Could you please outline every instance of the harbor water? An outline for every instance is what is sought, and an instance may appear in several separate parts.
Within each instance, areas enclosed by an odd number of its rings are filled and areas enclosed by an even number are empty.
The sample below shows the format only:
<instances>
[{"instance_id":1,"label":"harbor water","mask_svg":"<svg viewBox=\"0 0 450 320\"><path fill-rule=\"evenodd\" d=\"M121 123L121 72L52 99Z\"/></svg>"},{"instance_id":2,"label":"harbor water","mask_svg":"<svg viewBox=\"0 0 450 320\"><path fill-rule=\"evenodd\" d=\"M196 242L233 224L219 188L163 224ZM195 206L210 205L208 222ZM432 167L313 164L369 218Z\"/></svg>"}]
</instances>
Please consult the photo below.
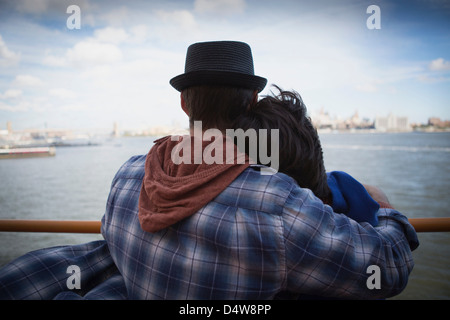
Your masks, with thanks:
<instances>
[{"instance_id":1,"label":"harbor water","mask_svg":"<svg viewBox=\"0 0 450 320\"><path fill-rule=\"evenodd\" d=\"M100 220L104 212L111 182L120 165L133 155L147 153L156 138L148 137L123 137L109 140L99 145L57 148L55 157L0 160L0 219ZM436 217L450 217L450 133L320 133L327 171L339 170L347 172L363 183L379 186L387 194L392 205L409 218ZM415 265L406 290L392 299L450 299L450 232L444 233L419 233L420 246L414 253ZM54 246L83 243L103 238L98 234L73 234L0 232L0 266L32 250Z\"/></svg>"}]
</instances>

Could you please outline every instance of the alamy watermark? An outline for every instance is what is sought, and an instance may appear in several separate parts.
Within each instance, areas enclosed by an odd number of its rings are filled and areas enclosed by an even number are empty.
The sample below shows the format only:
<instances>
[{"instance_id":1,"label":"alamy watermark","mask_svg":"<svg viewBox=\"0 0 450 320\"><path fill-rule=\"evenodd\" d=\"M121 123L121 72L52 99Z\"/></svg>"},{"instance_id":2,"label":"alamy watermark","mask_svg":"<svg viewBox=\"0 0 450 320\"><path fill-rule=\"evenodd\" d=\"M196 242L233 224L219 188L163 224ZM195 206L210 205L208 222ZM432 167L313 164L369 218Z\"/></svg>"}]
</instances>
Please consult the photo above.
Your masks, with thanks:
<instances>
[{"instance_id":1,"label":"alamy watermark","mask_svg":"<svg viewBox=\"0 0 450 320\"><path fill-rule=\"evenodd\" d=\"M366 21L366 24L367 28L371 30L376 29L381 29L381 10L379 6L375 5L369 5L366 11L367 14L371 14Z\"/></svg>"},{"instance_id":2,"label":"alamy watermark","mask_svg":"<svg viewBox=\"0 0 450 320\"><path fill-rule=\"evenodd\" d=\"M81 10L79 6L77 5L71 5L67 7L66 13L71 14L67 19L66 24L67 28L70 30L77 29L81 29Z\"/></svg>"},{"instance_id":3,"label":"alamy watermark","mask_svg":"<svg viewBox=\"0 0 450 320\"><path fill-rule=\"evenodd\" d=\"M244 164L246 159L244 154L244 150L248 150L248 155L250 164L257 164L265 165L268 167L262 167L260 171L262 175L272 175L278 172L279 166L279 129L270 129L270 147L269 146L267 129L259 129L258 132L254 129L250 128L245 131L242 129L226 129L225 135L218 129L209 129L202 131L202 121L194 121L193 135L189 136L171 136L171 141L180 141L173 149L171 153L171 159L175 165L183 164L199 164L203 163L208 164ZM202 145L204 141L213 141L203 149ZM238 150L235 153L235 144ZM226 141L225 146L224 151L224 141ZM192 145L192 136L193 138L193 148ZM270 148L270 155L268 153Z\"/></svg>"},{"instance_id":4,"label":"alamy watermark","mask_svg":"<svg viewBox=\"0 0 450 320\"><path fill-rule=\"evenodd\" d=\"M81 8L77 5L69 5L67 8L66 13L71 15L67 18L66 25L69 30L81 29ZM375 5L371 5L366 8L366 13L371 15L366 21L367 28L371 30L376 29L381 29L381 10L379 6Z\"/></svg>"},{"instance_id":5,"label":"alamy watermark","mask_svg":"<svg viewBox=\"0 0 450 320\"><path fill-rule=\"evenodd\" d=\"M381 289L381 271L379 266L375 265L369 265L366 270L366 273L371 274L368 278L366 282L366 285L369 290L377 289Z\"/></svg>"},{"instance_id":6,"label":"alamy watermark","mask_svg":"<svg viewBox=\"0 0 450 320\"><path fill-rule=\"evenodd\" d=\"M81 271L78 265L71 265L67 268L66 273L70 274L66 281L66 285L69 290L77 289L81 289Z\"/></svg>"}]
</instances>

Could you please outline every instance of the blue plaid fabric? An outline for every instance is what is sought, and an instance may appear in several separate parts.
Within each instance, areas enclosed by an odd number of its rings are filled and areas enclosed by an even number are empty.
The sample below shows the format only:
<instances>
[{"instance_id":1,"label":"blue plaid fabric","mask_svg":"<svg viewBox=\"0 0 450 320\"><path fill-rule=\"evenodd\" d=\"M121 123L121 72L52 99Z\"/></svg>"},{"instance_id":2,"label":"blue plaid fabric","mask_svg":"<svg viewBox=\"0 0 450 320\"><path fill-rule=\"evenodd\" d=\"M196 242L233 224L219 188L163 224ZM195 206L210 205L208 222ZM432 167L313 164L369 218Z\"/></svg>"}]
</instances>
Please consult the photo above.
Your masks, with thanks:
<instances>
[{"instance_id":1,"label":"blue plaid fabric","mask_svg":"<svg viewBox=\"0 0 450 320\"><path fill-rule=\"evenodd\" d=\"M0 299L42 300L59 299L83 299L87 300L112 299L126 299L127 295L123 280L112 259L105 241L95 241L89 243L71 246L61 246L42 249L30 252L14 260L0 269ZM79 269L79 289L70 287L71 279L74 274L69 267L76 265Z\"/></svg>"},{"instance_id":2,"label":"blue plaid fabric","mask_svg":"<svg viewBox=\"0 0 450 320\"><path fill-rule=\"evenodd\" d=\"M414 263L411 253L418 245L417 235L405 216L392 209L381 209L378 214L378 226L374 227L366 222L358 223L344 215L335 213L314 196L310 190L301 188L289 177L280 173L273 175L261 175L257 168L248 168L223 192L192 216L156 233L144 232L140 227L138 216L138 200L144 174L145 156L136 156L125 163L114 178L105 214L102 220L102 233L107 242L112 257L123 278L129 299L253 299L298 298L309 296L364 299L390 297L404 290ZM367 283L371 273L367 270L370 265L379 266L381 285L380 289L369 289Z\"/></svg>"},{"instance_id":3,"label":"blue plaid fabric","mask_svg":"<svg viewBox=\"0 0 450 320\"><path fill-rule=\"evenodd\" d=\"M301 188L289 177L280 173L270 176L259 175L258 168L248 168L222 193L192 216L156 233L148 233L141 230L138 218L138 200L144 174L145 156L135 156L125 163L115 176L102 222L102 233L106 241L97 241L81 245L47 248L31 252L17 259L0 269L0 299L257 299L326 297L366 299L391 297L404 289L413 266L412 252L418 245L417 235L405 216L392 209L381 209L378 214L378 226L374 227L366 222L358 223L342 214L335 213L314 196L310 190ZM368 289L367 282L372 273L367 273L370 265L379 266L381 285L380 289ZM68 282L71 275L67 270L73 264L80 268L80 289L69 288Z\"/></svg>"}]
</instances>

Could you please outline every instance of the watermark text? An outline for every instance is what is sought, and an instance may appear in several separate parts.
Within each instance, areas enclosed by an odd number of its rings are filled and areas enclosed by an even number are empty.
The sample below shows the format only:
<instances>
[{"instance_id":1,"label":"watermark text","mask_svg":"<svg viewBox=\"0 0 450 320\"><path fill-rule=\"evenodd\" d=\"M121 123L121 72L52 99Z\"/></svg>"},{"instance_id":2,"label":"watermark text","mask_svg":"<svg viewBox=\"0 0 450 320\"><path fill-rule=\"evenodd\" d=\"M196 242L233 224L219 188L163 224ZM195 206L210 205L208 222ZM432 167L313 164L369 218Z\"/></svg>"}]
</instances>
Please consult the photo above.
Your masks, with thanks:
<instances>
[{"instance_id":1,"label":"watermark text","mask_svg":"<svg viewBox=\"0 0 450 320\"><path fill-rule=\"evenodd\" d=\"M66 25L69 30L80 29L81 29L81 10L79 6L75 5L71 5L67 7L66 13L71 14L67 19L66 24Z\"/></svg>"},{"instance_id":2,"label":"watermark text","mask_svg":"<svg viewBox=\"0 0 450 320\"><path fill-rule=\"evenodd\" d=\"M171 159L174 164L199 164L203 163L208 164L245 164L245 159L244 150L248 150L248 155L250 164L259 164L271 167L262 167L260 171L262 175L272 175L279 171L279 129L270 129L270 143L269 145L268 129L261 129L257 131L251 128L245 131L242 129L226 129L225 136L219 129L209 129L202 131L202 121L194 121L193 136L170 136L172 141L180 141L172 150ZM202 145L203 141L212 141L204 149ZM235 154L235 145L237 146L238 154ZM227 142L224 151L224 138ZM193 137L193 143L191 139Z\"/></svg>"},{"instance_id":3,"label":"watermark text","mask_svg":"<svg viewBox=\"0 0 450 320\"><path fill-rule=\"evenodd\" d=\"M376 289L381 289L381 274L380 267L376 265L371 265L367 267L366 273L371 274L368 278L366 282L366 284L367 288L371 290Z\"/></svg>"},{"instance_id":4,"label":"watermark text","mask_svg":"<svg viewBox=\"0 0 450 320\"><path fill-rule=\"evenodd\" d=\"M78 265L70 265L67 269L66 273L70 274L66 282L66 285L69 290L77 289L81 289L81 271Z\"/></svg>"},{"instance_id":5,"label":"watermark text","mask_svg":"<svg viewBox=\"0 0 450 320\"><path fill-rule=\"evenodd\" d=\"M381 29L381 10L379 6L375 5L371 5L367 8L366 13L372 15L367 18L366 25L369 30L380 29Z\"/></svg>"}]
</instances>

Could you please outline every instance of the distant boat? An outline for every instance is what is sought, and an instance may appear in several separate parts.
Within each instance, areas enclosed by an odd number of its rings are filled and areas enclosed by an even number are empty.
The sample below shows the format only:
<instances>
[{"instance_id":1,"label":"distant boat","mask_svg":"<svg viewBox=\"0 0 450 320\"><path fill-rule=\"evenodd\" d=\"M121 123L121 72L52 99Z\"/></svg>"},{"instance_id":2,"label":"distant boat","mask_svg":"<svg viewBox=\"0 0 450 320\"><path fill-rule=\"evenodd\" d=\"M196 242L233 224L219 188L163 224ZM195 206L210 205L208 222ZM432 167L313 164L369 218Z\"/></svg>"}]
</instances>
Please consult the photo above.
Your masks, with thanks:
<instances>
[{"instance_id":1,"label":"distant boat","mask_svg":"<svg viewBox=\"0 0 450 320\"><path fill-rule=\"evenodd\" d=\"M35 147L31 148L20 148L4 149L0 149L0 159L24 158L33 157L44 157L55 156L55 147Z\"/></svg>"}]
</instances>

